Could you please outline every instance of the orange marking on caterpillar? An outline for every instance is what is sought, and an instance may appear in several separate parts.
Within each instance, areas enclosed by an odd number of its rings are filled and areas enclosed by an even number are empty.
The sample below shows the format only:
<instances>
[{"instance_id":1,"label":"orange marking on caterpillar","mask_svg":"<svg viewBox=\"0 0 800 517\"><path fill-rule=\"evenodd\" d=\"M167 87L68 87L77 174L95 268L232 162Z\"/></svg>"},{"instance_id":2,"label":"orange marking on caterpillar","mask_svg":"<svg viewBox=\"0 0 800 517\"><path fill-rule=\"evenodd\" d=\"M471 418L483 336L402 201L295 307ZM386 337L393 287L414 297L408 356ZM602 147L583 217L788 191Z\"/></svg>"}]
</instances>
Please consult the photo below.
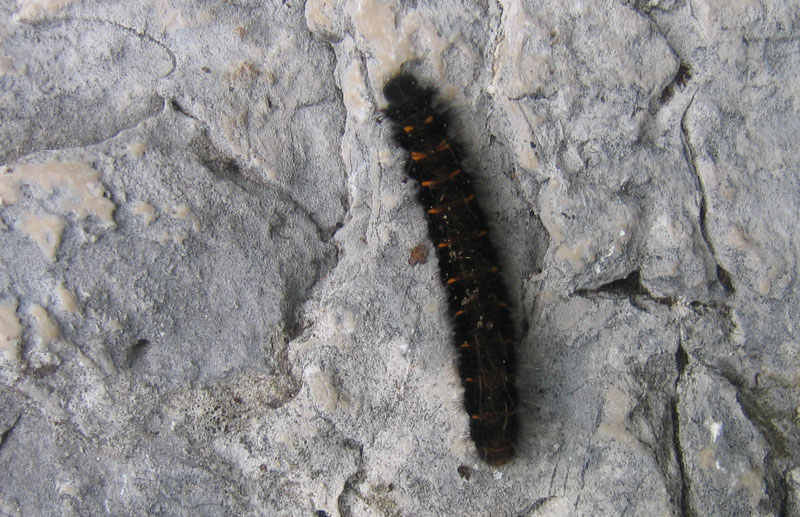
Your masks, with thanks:
<instances>
[{"instance_id":1,"label":"orange marking on caterpillar","mask_svg":"<svg viewBox=\"0 0 800 517\"><path fill-rule=\"evenodd\" d=\"M445 140L441 140L437 146L435 150L439 152L446 150L450 148L450 144Z\"/></svg>"},{"instance_id":2,"label":"orange marking on caterpillar","mask_svg":"<svg viewBox=\"0 0 800 517\"><path fill-rule=\"evenodd\" d=\"M424 123L427 125L431 124L434 120L434 116L433 115L429 115L425 120L424 118Z\"/></svg>"},{"instance_id":3,"label":"orange marking on caterpillar","mask_svg":"<svg viewBox=\"0 0 800 517\"><path fill-rule=\"evenodd\" d=\"M415 127L410 125L408 126L403 127L403 131L408 134L412 133L415 129Z\"/></svg>"}]
</instances>

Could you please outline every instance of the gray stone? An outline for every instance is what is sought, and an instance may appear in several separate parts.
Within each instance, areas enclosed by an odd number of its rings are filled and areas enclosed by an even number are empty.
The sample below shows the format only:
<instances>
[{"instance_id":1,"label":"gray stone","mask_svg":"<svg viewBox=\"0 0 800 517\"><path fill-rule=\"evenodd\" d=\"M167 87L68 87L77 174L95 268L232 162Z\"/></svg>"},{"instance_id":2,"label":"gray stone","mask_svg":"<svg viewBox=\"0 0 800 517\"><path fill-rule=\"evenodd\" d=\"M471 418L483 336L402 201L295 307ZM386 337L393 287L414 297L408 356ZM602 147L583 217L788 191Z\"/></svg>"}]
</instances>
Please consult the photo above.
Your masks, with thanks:
<instances>
[{"instance_id":1,"label":"gray stone","mask_svg":"<svg viewBox=\"0 0 800 517\"><path fill-rule=\"evenodd\" d=\"M800 18L794 2L736 2L717 0L453 3L355 1L95 2L0 1L0 515L436 515L800 515L800 346L796 337L798 225ZM515 304L521 431L516 458L498 469L480 463L469 436L435 256L412 267L408 254L418 243L431 248L415 189L382 116L382 84L402 67L438 89L452 111Z\"/></svg>"}]
</instances>

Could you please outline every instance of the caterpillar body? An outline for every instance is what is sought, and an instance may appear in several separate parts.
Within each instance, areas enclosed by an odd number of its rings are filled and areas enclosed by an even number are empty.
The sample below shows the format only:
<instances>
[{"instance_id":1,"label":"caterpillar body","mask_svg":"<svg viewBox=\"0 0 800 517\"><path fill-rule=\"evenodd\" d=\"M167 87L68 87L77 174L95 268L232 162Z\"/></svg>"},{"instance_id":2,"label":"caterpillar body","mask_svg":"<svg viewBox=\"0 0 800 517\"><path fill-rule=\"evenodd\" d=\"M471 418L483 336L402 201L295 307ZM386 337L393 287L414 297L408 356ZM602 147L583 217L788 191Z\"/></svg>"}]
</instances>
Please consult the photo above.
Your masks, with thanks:
<instances>
[{"instance_id":1,"label":"caterpillar body","mask_svg":"<svg viewBox=\"0 0 800 517\"><path fill-rule=\"evenodd\" d=\"M464 405L470 419L470 435L481 458L490 465L502 465L513 457L519 428L517 412L518 397L515 383L514 328L507 289L499 268L497 253L491 243L485 217L476 198L470 174L464 167L461 147L453 138L448 129L451 114L438 100L435 89L421 86L413 75L402 73L386 82L383 92L388 104L384 112L392 124L394 141L407 152L408 175L419 183L418 197L424 208L430 236L437 254L441 280L447 292L448 306L454 328L454 344L458 351L458 369L464 391Z\"/></svg>"}]
</instances>

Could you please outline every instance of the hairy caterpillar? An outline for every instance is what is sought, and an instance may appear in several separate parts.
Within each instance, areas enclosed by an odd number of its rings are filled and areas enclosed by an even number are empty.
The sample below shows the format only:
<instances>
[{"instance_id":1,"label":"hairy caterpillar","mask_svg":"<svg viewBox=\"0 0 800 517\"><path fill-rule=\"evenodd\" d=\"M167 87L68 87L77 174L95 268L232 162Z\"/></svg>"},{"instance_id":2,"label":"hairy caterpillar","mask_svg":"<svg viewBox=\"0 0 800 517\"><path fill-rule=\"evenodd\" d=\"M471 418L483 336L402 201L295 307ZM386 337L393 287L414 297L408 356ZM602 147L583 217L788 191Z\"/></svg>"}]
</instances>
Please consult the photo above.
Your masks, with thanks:
<instances>
[{"instance_id":1,"label":"hairy caterpillar","mask_svg":"<svg viewBox=\"0 0 800 517\"><path fill-rule=\"evenodd\" d=\"M470 175L463 167L461 147L448 131L449 112L437 99L435 89L421 86L413 75L402 73L387 81L383 91L388 104L385 112L393 126L393 136L397 144L408 152L408 175L419 183L418 197L424 207L430 236L436 250L442 282L446 289L449 309L453 321L454 343L459 352L458 369L464 391L464 407L470 418L470 435L481 458L490 465L504 464L513 457L519 428L517 412L518 395L515 385L514 329L507 290L498 266L497 254L489 239L489 230L475 194Z\"/></svg>"}]
</instances>

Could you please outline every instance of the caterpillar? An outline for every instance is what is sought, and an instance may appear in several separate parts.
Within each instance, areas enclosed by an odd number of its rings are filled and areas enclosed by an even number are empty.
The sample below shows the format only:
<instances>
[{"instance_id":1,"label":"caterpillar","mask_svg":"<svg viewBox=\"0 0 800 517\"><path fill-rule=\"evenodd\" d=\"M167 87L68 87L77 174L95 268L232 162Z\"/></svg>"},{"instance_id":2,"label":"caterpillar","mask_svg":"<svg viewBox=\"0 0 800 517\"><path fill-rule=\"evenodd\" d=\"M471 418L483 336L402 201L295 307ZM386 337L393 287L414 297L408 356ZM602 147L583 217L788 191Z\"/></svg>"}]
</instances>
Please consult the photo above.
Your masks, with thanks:
<instances>
[{"instance_id":1,"label":"caterpillar","mask_svg":"<svg viewBox=\"0 0 800 517\"><path fill-rule=\"evenodd\" d=\"M508 292L499 268L497 254L491 243L485 217L476 197L471 177L462 160L462 148L449 132L450 112L438 99L435 89L422 86L412 74L400 73L384 84L383 94L389 106L383 111L392 124L394 142L407 152L408 176L419 183L418 197L424 209L430 237L436 251L441 279L447 293L448 308L452 319L454 344L458 351L458 371L464 391L464 406L470 421L470 435L482 460L491 465L501 465L513 458L519 427L517 412L518 396L515 384L514 328Z\"/></svg>"}]
</instances>

